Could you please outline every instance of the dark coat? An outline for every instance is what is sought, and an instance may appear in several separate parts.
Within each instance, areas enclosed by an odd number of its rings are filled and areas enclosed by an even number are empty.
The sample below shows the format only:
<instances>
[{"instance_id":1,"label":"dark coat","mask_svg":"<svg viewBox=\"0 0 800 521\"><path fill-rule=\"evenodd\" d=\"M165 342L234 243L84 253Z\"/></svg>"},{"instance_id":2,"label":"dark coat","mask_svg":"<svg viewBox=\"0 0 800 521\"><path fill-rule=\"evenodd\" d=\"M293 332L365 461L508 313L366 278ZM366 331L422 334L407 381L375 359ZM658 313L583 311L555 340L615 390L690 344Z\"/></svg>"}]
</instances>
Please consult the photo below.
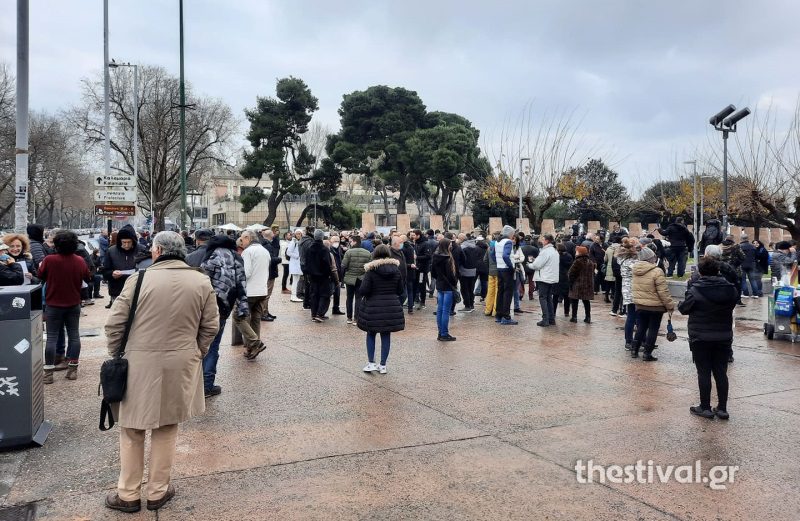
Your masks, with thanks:
<instances>
[{"instance_id":1,"label":"dark coat","mask_svg":"<svg viewBox=\"0 0 800 521\"><path fill-rule=\"evenodd\" d=\"M707 221L705 227L699 246L699 250L701 253L705 251L706 246L711 245L720 245L724 239L724 236L721 230L721 225L718 219L712 219Z\"/></svg>"},{"instance_id":2,"label":"dark coat","mask_svg":"<svg viewBox=\"0 0 800 521\"><path fill-rule=\"evenodd\" d=\"M759 246L755 251L755 263L757 271L761 273L761 274L765 274L769 272L769 253L764 246Z\"/></svg>"},{"instance_id":3,"label":"dark coat","mask_svg":"<svg viewBox=\"0 0 800 521\"><path fill-rule=\"evenodd\" d=\"M464 265L466 261L465 255L463 250L460 244L454 241L452 244L451 254L452 254L456 268L457 275L460 271L460 270Z\"/></svg>"},{"instance_id":4,"label":"dark coat","mask_svg":"<svg viewBox=\"0 0 800 521\"><path fill-rule=\"evenodd\" d=\"M593 300L594 296L594 290L593 286L595 263L586 255L578 255L569 270L568 277L570 285L569 294L569 298L580 300Z\"/></svg>"},{"instance_id":5,"label":"dark coat","mask_svg":"<svg viewBox=\"0 0 800 521\"><path fill-rule=\"evenodd\" d=\"M600 267L604 263L605 255L605 251L602 246L602 245L596 242L592 242L590 250L590 254L591 258L596 266Z\"/></svg>"},{"instance_id":6,"label":"dark coat","mask_svg":"<svg viewBox=\"0 0 800 521\"><path fill-rule=\"evenodd\" d=\"M10 265L6 265L5 262L0 261L0 286L11 286L22 285L24 281L24 275L21 267L16 262Z\"/></svg>"},{"instance_id":7,"label":"dark coat","mask_svg":"<svg viewBox=\"0 0 800 521\"><path fill-rule=\"evenodd\" d=\"M412 268L411 266L416 264L416 252L413 243L410 241L405 241L402 247L402 251L404 255L407 269L406 278L407 281L411 281L415 280L416 272L416 268Z\"/></svg>"},{"instance_id":8,"label":"dark coat","mask_svg":"<svg viewBox=\"0 0 800 521\"><path fill-rule=\"evenodd\" d=\"M695 240L693 235L684 224L674 222L676 223L669 224L666 229L659 229L658 232L669 240L671 247L680 248L692 248Z\"/></svg>"},{"instance_id":9,"label":"dark coat","mask_svg":"<svg viewBox=\"0 0 800 521\"><path fill-rule=\"evenodd\" d=\"M487 254L489 247L485 240L475 242L480 256L480 258L476 260L476 272L478 276L488 276L489 272L489 260Z\"/></svg>"},{"instance_id":10,"label":"dark coat","mask_svg":"<svg viewBox=\"0 0 800 521\"><path fill-rule=\"evenodd\" d=\"M191 253L186 256L185 261L189 266L196 267L200 267L206 257L207 246L208 245L204 244L199 246Z\"/></svg>"},{"instance_id":11,"label":"dark coat","mask_svg":"<svg viewBox=\"0 0 800 521\"><path fill-rule=\"evenodd\" d=\"M684 301L678 305L678 310L685 315L689 315L688 328L690 346L696 342L732 343L733 337L733 311L739 299L739 292L737 288L720 276L702 276L687 290Z\"/></svg>"},{"instance_id":12,"label":"dark coat","mask_svg":"<svg viewBox=\"0 0 800 521\"><path fill-rule=\"evenodd\" d=\"M279 275L278 269L282 261L280 257L280 239L276 237L271 241L263 241L262 246L269 252L270 256L269 280L276 279Z\"/></svg>"},{"instance_id":13,"label":"dark coat","mask_svg":"<svg viewBox=\"0 0 800 521\"><path fill-rule=\"evenodd\" d=\"M405 256L402 250L395 250L394 248L390 248L391 258L398 260L399 264L399 269L401 277L401 282L404 288L406 287L408 274L407 266Z\"/></svg>"},{"instance_id":14,"label":"dark coat","mask_svg":"<svg viewBox=\"0 0 800 521\"><path fill-rule=\"evenodd\" d=\"M430 271L434 248L432 248L430 241L429 242L425 236L417 241L415 245L416 255L416 262L417 268L420 272L427 273Z\"/></svg>"},{"instance_id":15,"label":"dark coat","mask_svg":"<svg viewBox=\"0 0 800 521\"><path fill-rule=\"evenodd\" d=\"M568 252L564 252L559 255L559 279L557 287L557 294L565 298L568 298L570 289L569 272L574 260L573 256Z\"/></svg>"},{"instance_id":16,"label":"dark coat","mask_svg":"<svg viewBox=\"0 0 800 521\"><path fill-rule=\"evenodd\" d=\"M309 247L306 253L306 260L304 269L304 273L309 276L318 280L326 279L330 279L332 275L331 264L330 250L324 245L322 240L315 240Z\"/></svg>"},{"instance_id":17,"label":"dark coat","mask_svg":"<svg viewBox=\"0 0 800 521\"><path fill-rule=\"evenodd\" d=\"M112 275L115 270L125 271L135 269L137 256L143 248L137 243L135 232L131 226L127 225L119 230L116 240L116 244L108 249L104 258L103 273L104 277L108 284L108 291L110 296L115 297L120 295L127 279L129 275L124 275L116 279ZM122 250L121 243L123 239L129 239L133 241L133 247L129 250Z\"/></svg>"},{"instance_id":18,"label":"dark coat","mask_svg":"<svg viewBox=\"0 0 800 521\"><path fill-rule=\"evenodd\" d=\"M457 284L457 275L452 268L449 255L436 253L433 258L431 273L436 281L436 289L438 292L449 291L455 291Z\"/></svg>"},{"instance_id":19,"label":"dark coat","mask_svg":"<svg viewBox=\"0 0 800 521\"><path fill-rule=\"evenodd\" d=\"M398 260L390 258L385 258L372 261L364 265L365 273L358 291L359 302L357 326L363 331L378 333L402 331L405 327L405 321L403 307L398 297L406 290L402 284Z\"/></svg>"},{"instance_id":20,"label":"dark coat","mask_svg":"<svg viewBox=\"0 0 800 521\"><path fill-rule=\"evenodd\" d=\"M751 270L755 269L756 265L756 260L755 256L756 252L756 249L754 245L748 241L742 241L739 246L744 258L743 259L741 264L742 270Z\"/></svg>"},{"instance_id":21,"label":"dark coat","mask_svg":"<svg viewBox=\"0 0 800 521\"><path fill-rule=\"evenodd\" d=\"M561 243L564 245L566 252L570 254L574 259L574 257L576 253L576 249L577 245L572 241L570 240L566 240Z\"/></svg>"}]
</instances>

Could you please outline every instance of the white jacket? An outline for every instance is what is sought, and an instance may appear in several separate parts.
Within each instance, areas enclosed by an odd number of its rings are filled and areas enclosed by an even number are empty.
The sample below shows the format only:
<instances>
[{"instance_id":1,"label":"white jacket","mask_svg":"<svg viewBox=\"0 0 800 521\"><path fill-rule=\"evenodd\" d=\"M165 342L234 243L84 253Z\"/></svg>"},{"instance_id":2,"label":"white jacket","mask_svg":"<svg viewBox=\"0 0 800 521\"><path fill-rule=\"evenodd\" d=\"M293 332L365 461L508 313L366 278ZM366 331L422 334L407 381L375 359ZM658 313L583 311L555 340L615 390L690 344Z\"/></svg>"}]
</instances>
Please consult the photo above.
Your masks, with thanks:
<instances>
[{"instance_id":1,"label":"white jacket","mask_svg":"<svg viewBox=\"0 0 800 521\"><path fill-rule=\"evenodd\" d=\"M534 270L534 280L540 282L554 284L559 282L559 266L560 260L558 252L552 244L544 246L540 251L539 254L533 262L528 264L529 269Z\"/></svg>"},{"instance_id":2,"label":"white jacket","mask_svg":"<svg viewBox=\"0 0 800 521\"><path fill-rule=\"evenodd\" d=\"M302 275L302 272L300 260L299 243L296 239L292 239L288 245L286 251L289 257L289 273L292 275Z\"/></svg>"},{"instance_id":3,"label":"white jacket","mask_svg":"<svg viewBox=\"0 0 800 521\"><path fill-rule=\"evenodd\" d=\"M252 242L242 253L243 260L246 279L246 287L247 297L261 297L267 295L267 284L269 276L269 270L271 259L269 252L257 242Z\"/></svg>"}]
</instances>

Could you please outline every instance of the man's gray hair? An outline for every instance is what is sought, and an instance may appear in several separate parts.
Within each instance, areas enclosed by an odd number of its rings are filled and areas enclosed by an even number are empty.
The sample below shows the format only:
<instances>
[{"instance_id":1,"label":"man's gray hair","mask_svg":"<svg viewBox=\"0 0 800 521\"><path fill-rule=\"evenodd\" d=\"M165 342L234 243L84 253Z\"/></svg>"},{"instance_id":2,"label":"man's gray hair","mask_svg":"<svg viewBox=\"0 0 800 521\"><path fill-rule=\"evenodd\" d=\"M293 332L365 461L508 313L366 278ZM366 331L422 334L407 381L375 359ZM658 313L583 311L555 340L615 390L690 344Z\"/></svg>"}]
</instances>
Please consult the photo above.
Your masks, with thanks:
<instances>
[{"instance_id":1,"label":"man's gray hair","mask_svg":"<svg viewBox=\"0 0 800 521\"><path fill-rule=\"evenodd\" d=\"M252 230L245 230L241 233L240 237L247 237L250 239L251 243L255 243L259 242L258 239L258 235Z\"/></svg>"},{"instance_id":2,"label":"man's gray hair","mask_svg":"<svg viewBox=\"0 0 800 521\"><path fill-rule=\"evenodd\" d=\"M721 259L721 248L717 245L709 245L705 247L704 255L717 259Z\"/></svg>"},{"instance_id":3,"label":"man's gray hair","mask_svg":"<svg viewBox=\"0 0 800 521\"><path fill-rule=\"evenodd\" d=\"M187 255L186 245L183 237L178 233L171 231L161 231L154 236L153 243L153 247L158 247L161 251L161 255L177 255L183 257Z\"/></svg>"}]
</instances>

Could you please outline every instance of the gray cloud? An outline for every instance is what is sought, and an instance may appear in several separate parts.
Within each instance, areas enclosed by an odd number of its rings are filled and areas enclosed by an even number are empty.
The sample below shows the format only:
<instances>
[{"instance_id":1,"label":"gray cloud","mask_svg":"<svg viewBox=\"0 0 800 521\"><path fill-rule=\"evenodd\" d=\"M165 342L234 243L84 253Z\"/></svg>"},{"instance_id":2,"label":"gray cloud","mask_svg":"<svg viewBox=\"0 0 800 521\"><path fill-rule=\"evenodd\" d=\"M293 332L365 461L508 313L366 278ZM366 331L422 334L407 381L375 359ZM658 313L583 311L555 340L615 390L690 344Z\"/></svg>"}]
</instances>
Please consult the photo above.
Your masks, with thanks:
<instances>
[{"instance_id":1,"label":"gray cloud","mask_svg":"<svg viewBox=\"0 0 800 521\"><path fill-rule=\"evenodd\" d=\"M458 112L472 120L487 136L497 134L505 119L515 117L531 99L539 111L576 108L584 116L583 127L590 140L600 140L620 161L616 166L630 184L642 183L641 176L669 175L667 168L707 135L707 117L727 103L756 105L774 98L776 109L792 109L800 83L800 72L795 65L800 43L795 25L800 16L800 3L789 0L754 2L744 0L649 2L625 0L459 2L438 0L396 2L340 1L193 0L186 3L186 75L197 91L225 99L237 114L254 103L256 95L272 95L275 79L289 74L305 79L320 100L318 119L334 128L338 126L337 110L343 94L378 83L416 89L430 109ZM98 73L102 65L102 3L79 0L31 0L31 107L55 111L79 100L81 78ZM159 64L178 73L178 36L177 3L154 0L116 0L111 2L111 55L119 60ZM0 19L0 54L8 62L15 56L14 16Z\"/></svg>"}]
</instances>

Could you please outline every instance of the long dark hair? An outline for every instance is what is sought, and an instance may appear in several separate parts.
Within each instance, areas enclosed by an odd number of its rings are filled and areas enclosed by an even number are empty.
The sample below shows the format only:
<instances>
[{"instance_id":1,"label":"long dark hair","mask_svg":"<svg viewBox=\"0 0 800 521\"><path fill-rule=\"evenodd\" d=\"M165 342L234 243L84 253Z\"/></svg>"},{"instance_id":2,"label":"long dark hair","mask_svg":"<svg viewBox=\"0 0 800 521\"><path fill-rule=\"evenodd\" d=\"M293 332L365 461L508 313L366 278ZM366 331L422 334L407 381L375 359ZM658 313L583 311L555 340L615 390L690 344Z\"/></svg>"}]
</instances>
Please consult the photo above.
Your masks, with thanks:
<instances>
[{"instance_id":1,"label":"long dark hair","mask_svg":"<svg viewBox=\"0 0 800 521\"><path fill-rule=\"evenodd\" d=\"M435 254L441 254L449 256L449 264L451 269L455 274L455 263L452 255L451 248L451 240L447 238L442 238L439 242Z\"/></svg>"}]
</instances>

